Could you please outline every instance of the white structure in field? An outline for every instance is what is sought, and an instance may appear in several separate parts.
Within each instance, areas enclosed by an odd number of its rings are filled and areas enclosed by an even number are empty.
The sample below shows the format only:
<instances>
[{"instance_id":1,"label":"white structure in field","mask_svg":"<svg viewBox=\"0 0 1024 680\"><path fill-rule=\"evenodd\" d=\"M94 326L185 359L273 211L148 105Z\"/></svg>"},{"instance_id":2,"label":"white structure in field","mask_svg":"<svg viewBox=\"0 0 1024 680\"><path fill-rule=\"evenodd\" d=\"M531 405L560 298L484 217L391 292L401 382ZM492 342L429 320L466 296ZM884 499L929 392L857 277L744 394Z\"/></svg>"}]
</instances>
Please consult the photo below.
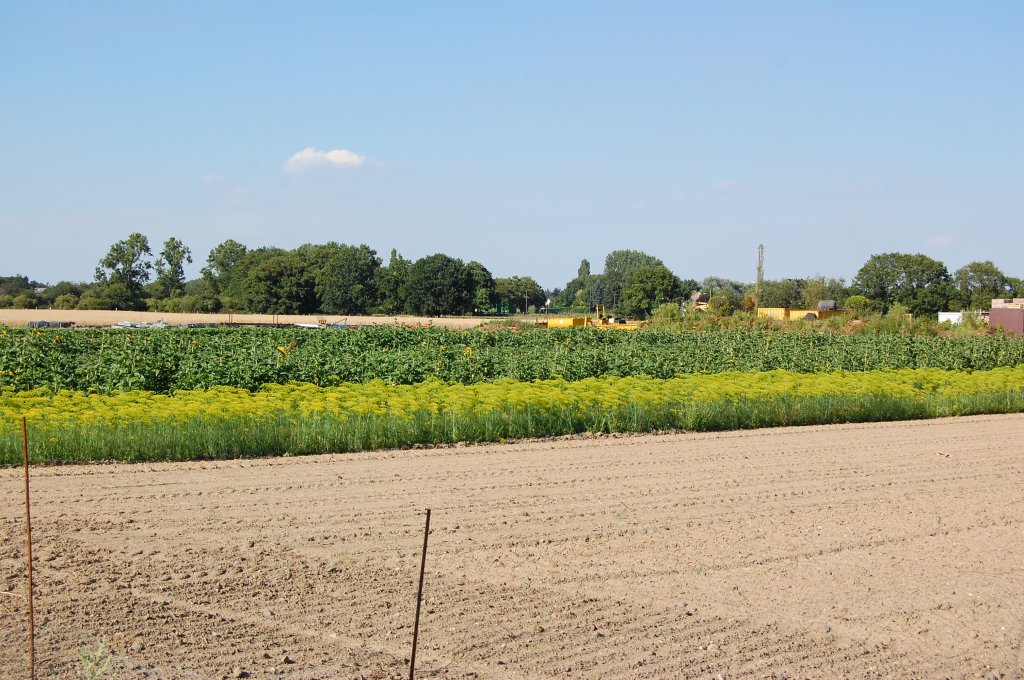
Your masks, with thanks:
<instances>
[{"instance_id":1,"label":"white structure in field","mask_svg":"<svg viewBox=\"0 0 1024 680\"><path fill-rule=\"evenodd\" d=\"M938 312L938 320L940 323L944 322L948 322L954 325L959 324L963 322L963 312Z\"/></svg>"}]
</instances>

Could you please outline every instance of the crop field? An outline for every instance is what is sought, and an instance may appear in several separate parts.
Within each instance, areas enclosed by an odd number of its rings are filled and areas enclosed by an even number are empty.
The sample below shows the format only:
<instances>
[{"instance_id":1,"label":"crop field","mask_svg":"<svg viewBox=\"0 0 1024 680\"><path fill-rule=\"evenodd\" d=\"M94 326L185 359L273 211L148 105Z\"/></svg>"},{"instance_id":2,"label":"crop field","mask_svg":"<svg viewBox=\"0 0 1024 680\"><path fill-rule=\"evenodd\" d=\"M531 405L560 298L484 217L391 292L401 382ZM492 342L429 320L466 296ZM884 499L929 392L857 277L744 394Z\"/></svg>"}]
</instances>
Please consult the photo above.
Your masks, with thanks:
<instances>
[{"instance_id":1,"label":"crop field","mask_svg":"<svg viewBox=\"0 0 1024 680\"><path fill-rule=\"evenodd\" d=\"M706 431L772 426L926 418L954 415L1024 411L1024 367L1020 366L972 372L914 369L862 372L800 373L781 371L688 375L667 379L641 377L515 382L510 380L464 385L431 381L410 385L389 385L379 382L322 388L306 383L267 385L255 392L227 387L178 392L170 396L151 392L99 393L31 391L0 391L0 464L16 465L21 458L19 416L29 419L31 459L38 462L189 460L352 451L583 433L644 432L671 429Z\"/></svg>"},{"instance_id":2,"label":"crop field","mask_svg":"<svg viewBox=\"0 0 1024 680\"><path fill-rule=\"evenodd\" d=\"M109 649L112 678L407 678L425 507L433 510L417 668L419 678L996 678L1022 677L1024 628L1024 414L919 421L632 437L592 436L511 444L234 461L43 467L33 472L38 677L77 677L80 653ZM20 470L2 469L0 481L0 677L25 677L24 527Z\"/></svg>"},{"instance_id":3,"label":"crop field","mask_svg":"<svg viewBox=\"0 0 1024 680\"><path fill-rule=\"evenodd\" d=\"M32 459L38 462L174 460L336 452L598 432L644 432L681 429L702 431L757 427L907 419L1024 411L1024 339L998 336L949 338L877 333L853 335L810 331L620 332L574 329L547 332L481 331L385 326L351 331L311 329L163 329L73 330L0 329L0 465L17 463L20 456L19 417L29 418Z\"/></svg>"},{"instance_id":4,"label":"crop field","mask_svg":"<svg viewBox=\"0 0 1024 680\"><path fill-rule=\"evenodd\" d=\"M112 678L406 678L424 508L434 510L418 677L509 678L1020 677L1024 672L1024 457L1024 339L744 330L614 333L585 329L539 332L382 326L355 331L308 329L172 329L64 330L0 329L0 620L0 677L16 677L24 667L25 605L20 417L26 417L33 463L93 463L35 467L33 487L39 677L82 677L90 660L108 663Z\"/></svg>"},{"instance_id":5,"label":"crop field","mask_svg":"<svg viewBox=\"0 0 1024 680\"><path fill-rule=\"evenodd\" d=\"M412 384L430 380L468 384L506 378L519 381L639 376L670 378L683 374L783 370L805 373L891 369L987 370L1024 364L1024 337L929 337L894 334L847 334L743 330L703 332L612 332L589 329L572 329L541 332L481 331L383 326L350 332L313 329L220 329L56 330L0 329L0 386L22 391L36 388L98 391L141 390L164 392L225 386L254 390L268 383L308 382L322 387L379 380L389 384Z\"/></svg>"}]
</instances>

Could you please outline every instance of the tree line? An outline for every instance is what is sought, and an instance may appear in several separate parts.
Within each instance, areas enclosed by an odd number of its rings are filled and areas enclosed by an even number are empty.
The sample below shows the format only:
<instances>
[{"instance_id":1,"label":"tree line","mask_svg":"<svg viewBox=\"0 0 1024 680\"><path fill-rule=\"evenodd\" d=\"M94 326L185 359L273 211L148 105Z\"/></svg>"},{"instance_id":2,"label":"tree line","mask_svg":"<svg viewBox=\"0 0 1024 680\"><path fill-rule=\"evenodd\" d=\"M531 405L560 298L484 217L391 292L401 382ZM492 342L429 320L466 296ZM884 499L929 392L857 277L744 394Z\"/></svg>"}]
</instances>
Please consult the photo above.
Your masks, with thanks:
<instances>
[{"instance_id":1,"label":"tree line","mask_svg":"<svg viewBox=\"0 0 1024 680\"><path fill-rule=\"evenodd\" d=\"M250 248L230 238L211 249L198 278L186 280L184 269L193 262L191 250L180 240L170 236L155 255L145 234L135 233L115 243L98 263L92 283L62 281L49 287L20 275L0 277L0 308L114 309L174 312L240 312L290 314L413 314L426 316L528 312L548 304L568 312L588 312L602 305L608 314L644 318L665 303L685 304L695 292L708 301L711 313L722 315L764 307L814 308L820 300L831 300L859 312L887 312L894 308L917 314L988 308L992 299L1024 294L1024 281L1003 273L990 261L970 263L950 274L942 262L920 254L888 253L871 255L850 283L821 275L763 281L760 285L711 276L699 281L678 276L655 256L636 250L616 250L607 255L602 273L594 274L587 259L580 263L576 276L560 288L545 290L530 276L495 277L483 264L438 253L410 261L393 249L386 264L370 246L335 243L305 244L290 250L272 247Z\"/></svg>"},{"instance_id":2,"label":"tree line","mask_svg":"<svg viewBox=\"0 0 1024 680\"><path fill-rule=\"evenodd\" d=\"M544 305L547 294L530 276L494 277L481 262L467 262L439 253L411 261L392 250L387 265L368 245L306 244L291 250L272 247L250 248L230 238L211 249L199 277L187 281L183 269L193 262L191 250L175 237L168 238L155 258L146 235L137 232L114 244L99 263L92 283L61 282L43 289L23 276L0 278L0 307L54 307L60 309L115 309L172 312L216 312L224 310L278 314L412 314L428 316L469 314L478 311L521 312Z\"/></svg>"}]
</instances>

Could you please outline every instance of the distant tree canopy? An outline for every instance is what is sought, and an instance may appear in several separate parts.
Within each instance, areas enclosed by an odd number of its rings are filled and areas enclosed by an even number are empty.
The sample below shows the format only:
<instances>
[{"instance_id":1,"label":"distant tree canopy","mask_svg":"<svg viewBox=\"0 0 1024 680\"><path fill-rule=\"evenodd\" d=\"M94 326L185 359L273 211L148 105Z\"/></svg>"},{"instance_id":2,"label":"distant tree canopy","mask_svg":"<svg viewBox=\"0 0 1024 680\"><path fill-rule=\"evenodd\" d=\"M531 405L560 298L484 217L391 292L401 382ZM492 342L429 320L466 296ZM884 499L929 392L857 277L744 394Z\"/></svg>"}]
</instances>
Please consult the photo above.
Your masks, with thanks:
<instances>
[{"instance_id":1,"label":"distant tree canopy","mask_svg":"<svg viewBox=\"0 0 1024 680\"><path fill-rule=\"evenodd\" d=\"M609 253L606 258L604 272L602 276L603 289L602 294L602 303L610 309L616 309L623 301L623 292L630 277L638 270L644 267L660 267L667 270L661 260L642 251L628 250L617 250Z\"/></svg>"},{"instance_id":2,"label":"distant tree canopy","mask_svg":"<svg viewBox=\"0 0 1024 680\"><path fill-rule=\"evenodd\" d=\"M471 261L466 266L473 282L474 294L472 302L474 309L484 311L490 310L497 304L498 300L496 289L496 282L490 271L479 262Z\"/></svg>"},{"instance_id":3,"label":"distant tree canopy","mask_svg":"<svg viewBox=\"0 0 1024 680\"><path fill-rule=\"evenodd\" d=\"M1001 298L1012 298L1020 293L1019 283L1007 276L990 261L976 262L967 264L954 272L952 279L954 290L952 295L953 305L959 310L981 310L990 308L992 299Z\"/></svg>"},{"instance_id":4,"label":"distant tree canopy","mask_svg":"<svg viewBox=\"0 0 1024 680\"><path fill-rule=\"evenodd\" d=\"M342 313L365 314L375 307L378 299L376 287L377 283L377 273L382 264L375 251L364 245L357 246L339 246L324 265L317 277L315 290L320 302L320 309L327 313Z\"/></svg>"},{"instance_id":5,"label":"distant tree canopy","mask_svg":"<svg viewBox=\"0 0 1024 680\"><path fill-rule=\"evenodd\" d=\"M179 239L172 237L165 242L162 250L155 264L156 278L152 285L154 296L158 298L173 298L183 296L185 283L184 265L193 263L190 249Z\"/></svg>"},{"instance_id":6,"label":"distant tree canopy","mask_svg":"<svg viewBox=\"0 0 1024 680\"><path fill-rule=\"evenodd\" d=\"M448 314L463 314L472 310L472 303L476 293L475 282L469 270L462 260L438 253L418 260L412 264L402 287L407 311L420 315L433 316Z\"/></svg>"},{"instance_id":7,"label":"distant tree canopy","mask_svg":"<svg viewBox=\"0 0 1024 680\"><path fill-rule=\"evenodd\" d=\"M563 308L581 311L587 311L596 303L601 303L600 292L603 292L603 288L597 288L603 277L591 275L589 260L584 259L579 266L577 276L566 284L565 286L554 299L554 305Z\"/></svg>"},{"instance_id":8,"label":"distant tree canopy","mask_svg":"<svg viewBox=\"0 0 1024 680\"><path fill-rule=\"evenodd\" d=\"M105 257L101 259L95 273L95 280L101 287L103 296L113 308L135 310L145 309L143 285L149 281L153 266L148 257L152 255L147 237L135 231L126 239L113 244Z\"/></svg>"},{"instance_id":9,"label":"distant tree canopy","mask_svg":"<svg viewBox=\"0 0 1024 680\"><path fill-rule=\"evenodd\" d=\"M854 278L851 288L852 292L865 296L884 312L894 305L900 305L915 314L932 314L947 309L953 293L949 274L944 264L927 256L920 254L886 253L871 256Z\"/></svg>"},{"instance_id":10,"label":"distant tree canopy","mask_svg":"<svg viewBox=\"0 0 1024 680\"><path fill-rule=\"evenodd\" d=\"M0 295L5 295L13 297L22 294L33 292L35 288L42 287L42 284L34 281L30 281L28 276L18 275L12 276L4 276L0 277Z\"/></svg>"},{"instance_id":11,"label":"distant tree canopy","mask_svg":"<svg viewBox=\"0 0 1024 680\"><path fill-rule=\"evenodd\" d=\"M697 288L695 281L689 280L685 283L665 266L659 258L643 252L634 250L615 250L606 255L604 273L597 275L592 274L589 261L585 259L581 261L576 277L567 283L554 299L555 306L578 311L592 310L597 305L604 305L608 313L615 314L647 317L658 305L668 301L677 301Z\"/></svg>"},{"instance_id":12,"label":"distant tree canopy","mask_svg":"<svg viewBox=\"0 0 1024 680\"><path fill-rule=\"evenodd\" d=\"M263 248L247 252L238 265L240 271L234 282L231 290L232 298L239 302L242 310L281 314L306 314L315 312L317 307L314 291L314 276L297 253L275 248Z\"/></svg>"},{"instance_id":13,"label":"distant tree canopy","mask_svg":"<svg viewBox=\"0 0 1024 680\"><path fill-rule=\"evenodd\" d=\"M60 282L48 287L23 275L0 276L0 307L76 309L145 309L170 312L214 312L225 308L241 312L308 314L387 314L456 315L500 309L521 312L542 307L550 297L552 305L576 313L591 313L602 304L609 315L645 318L666 305L678 306L697 289L709 297L710 312L725 315L737 310L753 311L756 303L752 284L715 276L681 279L658 258L638 250L615 250L606 255L603 272L595 275L587 258L580 261L574 279L548 292L531 276L495 277L482 262L464 261L439 253L411 261L392 249L386 265L371 247L333 242L304 244L292 250L272 247L251 248L230 238L211 249L197 279L187 280L184 268L193 261L190 248L180 239L168 236L155 258L145 235L136 232L113 244L98 264L93 283ZM987 309L993 299L1024 295L1024 281L1004 273L991 261L973 261L950 274L943 263L924 255L893 252L871 255L848 287L843 280L820 275L763 281L760 307L815 308L820 300L836 300L858 314L895 309L930 315L940 310Z\"/></svg>"},{"instance_id":14,"label":"distant tree canopy","mask_svg":"<svg viewBox=\"0 0 1024 680\"><path fill-rule=\"evenodd\" d=\"M246 246L232 239L228 239L212 249L207 258L207 265L201 269L202 277L209 281L215 293L220 293L229 289L233 281L235 268L247 252Z\"/></svg>"},{"instance_id":15,"label":"distant tree canopy","mask_svg":"<svg viewBox=\"0 0 1024 680\"><path fill-rule=\"evenodd\" d=\"M684 294L681 280L664 265L645 265L634 270L627 279L623 292L622 310L628 316L640 318L648 318L656 308L666 303L673 302L681 303Z\"/></svg>"},{"instance_id":16,"label":"distant tree canopy","mask_svg":"<svg viewBox=\"0 0 1024 680\"><path fill-rule=\"evenodd\" d=\"M848 295L848 290L843 279L827 278L821 275L805 279L799 278L775 280L767 280L763 282L760 307L785 307L801 309L815 309L820 301L827 300L834 300L839 306Z\"/></svg>"},{"instance_id":17,"label":"distant tree canopy","mask_svg":"<svg viewBox=\"0 0 1024 680\"><path fill-rule=\"evenodd\" d=\"M531 277L513 277L495 279L495 289L498 301L500 307L525 313L529 311L530 306L536 309L544 305L546 301L546 295L542 287Z\"/></svg>"}]
</instances>

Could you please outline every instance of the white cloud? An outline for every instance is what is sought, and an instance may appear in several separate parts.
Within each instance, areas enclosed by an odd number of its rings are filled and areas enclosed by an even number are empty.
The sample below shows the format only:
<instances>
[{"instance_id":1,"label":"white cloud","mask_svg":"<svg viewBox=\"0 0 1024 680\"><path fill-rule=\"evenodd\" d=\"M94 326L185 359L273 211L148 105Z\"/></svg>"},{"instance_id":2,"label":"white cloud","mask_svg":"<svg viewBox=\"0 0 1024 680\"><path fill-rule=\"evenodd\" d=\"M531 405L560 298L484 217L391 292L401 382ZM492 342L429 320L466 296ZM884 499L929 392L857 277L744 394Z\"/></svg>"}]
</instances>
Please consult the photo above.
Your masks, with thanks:
<instances>
[{"instance_id":1,"label":"white cloud","mask_svg":"<svg viewBox=\"0 0 1024 680\"><path fill-rule=\"evenodd\" d=\"M336 149L328 151L320 151L310 146L290 156L284 165L284 169L291 172L300 171L308 167L319 165L330 165L344 167L357 167L365 164L365 157L349 150L341 149Z\"/></svg>"},{"instance_id":2,"label":"white cloud","mask_svg":"<svg viewBox=\"0 0 1024 680\"><path fill-rule=\"evenodd\" d=\"M203 182L208 183L216 183L221 181L225 178L220 174L206 174L202 179Z\"/></svg>"},{"instance_id":3,"label":"white cloud","mask_svg":"<svg viewBox=\"0 0 1024 680\"><path fill-rule=\"evenodd\" d=\"M955 239L953 237L946 235L941 235L930 239L926 242L929 246L938 248L947 247L955 243Z\"/></svg>"}]
</instances>

